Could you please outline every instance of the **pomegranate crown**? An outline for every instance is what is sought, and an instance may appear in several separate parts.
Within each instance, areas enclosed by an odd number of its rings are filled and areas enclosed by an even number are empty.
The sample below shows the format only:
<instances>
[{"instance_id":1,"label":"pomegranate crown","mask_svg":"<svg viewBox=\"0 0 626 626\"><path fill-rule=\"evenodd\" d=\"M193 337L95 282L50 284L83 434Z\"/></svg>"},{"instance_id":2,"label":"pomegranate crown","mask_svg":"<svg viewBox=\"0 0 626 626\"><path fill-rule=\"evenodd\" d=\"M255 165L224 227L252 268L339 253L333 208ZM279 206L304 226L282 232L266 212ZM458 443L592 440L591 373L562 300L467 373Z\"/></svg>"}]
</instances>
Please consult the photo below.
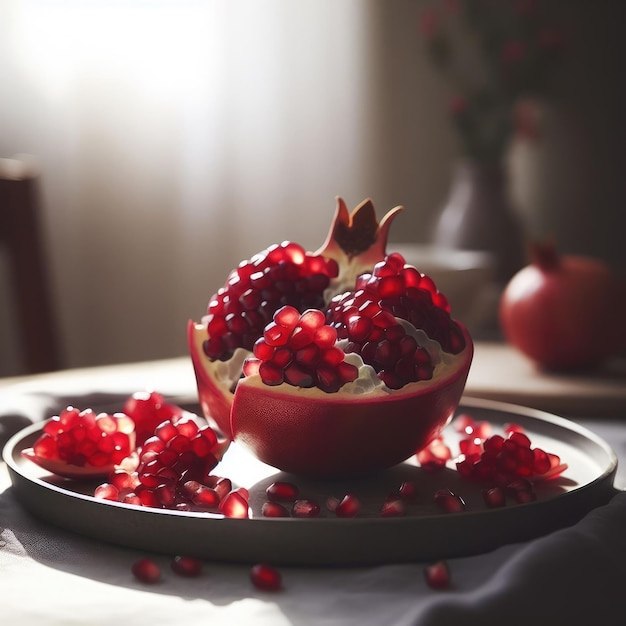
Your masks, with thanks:
<instances>
[{"instance_id":1,"label":"pomegranate crown","mask_svg":"<svg viewBox=\"0 0 626 626\"><path fill-rule=\"evenodd\" d=\"M343 255L350 260L365 255L368 260L376 261L384 258L390 227L394 217L403 210L403 206L397 206L391 210L378 222L372 200L368 198L363 201L350 213L344 200L338 196L336 209L327 238L324 243L315 254L335 258Z\"/></svg>"}]
</instances>

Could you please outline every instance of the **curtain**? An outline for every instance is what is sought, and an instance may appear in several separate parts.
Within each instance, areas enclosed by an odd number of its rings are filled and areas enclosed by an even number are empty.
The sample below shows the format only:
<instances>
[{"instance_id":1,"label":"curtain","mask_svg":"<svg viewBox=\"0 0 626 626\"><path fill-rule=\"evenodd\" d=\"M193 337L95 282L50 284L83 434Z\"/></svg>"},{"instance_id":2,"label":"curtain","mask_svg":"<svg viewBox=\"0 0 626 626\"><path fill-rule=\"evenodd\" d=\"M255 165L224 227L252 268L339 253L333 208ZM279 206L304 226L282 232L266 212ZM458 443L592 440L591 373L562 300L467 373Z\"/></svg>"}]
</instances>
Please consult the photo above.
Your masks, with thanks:
<instances>
[{"instance_id":1,"label":"curtain","mask_svg":"<svg viewBox=\"0 0 626 626\"><path fill-rule=\"evenodd\" d=\"M363 161L369 139L368 4L361 0L105 1L5 0L0 7L0 157L25 151L38 161L51 276L68 366L157 358L186 353L186 320L203 316L209 299L237 263L273 243L290 238L313 250L323 241L339 194L353 207L371 192ZM13 363L5 325L2 361Z\"/></svg>"}]
</instances>

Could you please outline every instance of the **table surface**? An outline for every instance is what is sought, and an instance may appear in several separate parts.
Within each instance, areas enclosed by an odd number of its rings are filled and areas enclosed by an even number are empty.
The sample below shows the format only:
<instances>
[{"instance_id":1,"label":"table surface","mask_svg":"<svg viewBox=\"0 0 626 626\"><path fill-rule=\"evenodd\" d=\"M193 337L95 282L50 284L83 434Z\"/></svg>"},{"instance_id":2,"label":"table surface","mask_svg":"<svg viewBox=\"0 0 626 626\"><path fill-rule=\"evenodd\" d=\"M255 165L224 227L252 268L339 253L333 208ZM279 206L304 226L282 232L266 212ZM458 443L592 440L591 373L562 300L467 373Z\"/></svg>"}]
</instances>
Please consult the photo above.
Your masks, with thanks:
<instances>
[{"instance_id":1,"label":"table surface","mask_svg":"<svg viewBox=\"0 0 626 626\"><path fill-rule=\"evenodd\" d=\"M424 563L405 563L353 568L282 568L284 588L280 593L264 593L253 588L248 577L249 565L206 563L202 577L187 580L171 573L166 556L152 554L164 570L163 582L149 587L133 579L129 566L144 553L80 537L30 516L15 499L6 466L0 465L0 562L3 624L110 624L118 620L140 624L397 624L529 624L625 623L621 597L626 567L626 494L618 493L609 504L593 511L573 526L525 543L507 545L485 554L448 560L453 584L447 591L434 591L424 583ZM543 373L501 343L478 343L465 395L513 402L566 416L599 435L615 450L619 460L615 486L621 490L626 483L626 374L622 362L608 364L602 371L565 376ZM0 444L25 424L42 419L78 399L101 405L141 389L155 389L173 397L194 398L195 380L188 357L72 370L34 376L0 379Z\"/></svg>"}]
</instances>

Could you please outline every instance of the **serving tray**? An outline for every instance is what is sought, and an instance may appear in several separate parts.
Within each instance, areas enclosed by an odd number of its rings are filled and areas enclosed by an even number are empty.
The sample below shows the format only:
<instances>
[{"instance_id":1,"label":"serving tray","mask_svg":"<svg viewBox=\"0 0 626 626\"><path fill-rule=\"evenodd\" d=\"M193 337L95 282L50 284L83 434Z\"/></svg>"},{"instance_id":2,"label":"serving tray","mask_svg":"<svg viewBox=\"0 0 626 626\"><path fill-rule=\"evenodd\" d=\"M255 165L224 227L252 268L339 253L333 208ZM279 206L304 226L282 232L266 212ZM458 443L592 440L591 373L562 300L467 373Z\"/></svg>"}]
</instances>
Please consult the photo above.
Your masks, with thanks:
<instances>
[{"instance_id":1,"label":"serving tray","mask_svg":"<svg viewBox=\"0 0 626 626\"><path fill-rule=\"evenodd\" d=\"M494 401L465 398L457 411L492 423L496 433L509 423L522 425L534 446L558 455L569 466L562 476L536 485L537 501L525 504L508 503L504 508L488 508L482 500L481 486L461 478L450 463L449 468L429 473L411 459L389 470L358 479L317 481L285 474L258 461L234 443L214 472L250 490L251 519L230 519L214 514L154 509L96 499L91 495L97 483L81 483L53 476L21 456L21 450L32 445L41 432L41 422L28 427L11 437L3 451L17 500L32 514L52 524L95 539L142 550L171 554L191 554L205 559L243 563L268 561L277 564L308 565L358 565L454 558L488 551L505 544L528 540L574 523L592 509L607 503L616 492L613 485L618 459L607 443L587 429L565 419L542 411ZM299 486L300 497L318 500L323 510L319 518L264 518L260 513L267 486L278 480L293 482ZM419 495L403 517L379 517L380 507L389 493L396 491L403 481L413 481ZM324 506L329 497L341 498L353 492L363 504L362 514L354 518L339 518ZM446 487L461 495L468 505L463 513L443 513L433 502L434 491ZM458 452L458 433L449 425L443 436L455 456Z\"/></svg>"}]
</instances>

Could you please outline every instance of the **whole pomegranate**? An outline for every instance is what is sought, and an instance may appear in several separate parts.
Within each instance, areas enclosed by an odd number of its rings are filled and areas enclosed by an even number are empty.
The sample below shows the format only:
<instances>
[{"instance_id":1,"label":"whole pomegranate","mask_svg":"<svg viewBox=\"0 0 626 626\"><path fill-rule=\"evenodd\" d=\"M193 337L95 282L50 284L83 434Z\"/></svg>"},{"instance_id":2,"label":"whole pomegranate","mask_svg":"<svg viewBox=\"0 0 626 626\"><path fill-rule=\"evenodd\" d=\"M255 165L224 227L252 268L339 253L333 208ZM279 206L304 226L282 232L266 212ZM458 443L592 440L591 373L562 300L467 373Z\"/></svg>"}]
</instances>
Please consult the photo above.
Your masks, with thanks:
<instances>
[{"instance_id":1,"label":"whole pomegranate","mask_svg":"<svg viewBox=\"0 0 626 626\"><path fill-rule=\"evenodd\" d=\"M553 242L531 244L530 263L511 279L502 294L499 309L499 317L502 331L507 341L542 367L563 370L592 366L617 353L624 344L623 337L624 314L626 307L623 287L618 280L616 273L603 261L581 256L559 255Z\"/></svg>"},{"instance_id":2,"label":"whole pomegranate","mask_svg":"<svg viewBox=\"0 0 626 626\"><path fill-rule=\"evenodd\" d=\"M188 338L203 413L227 436L248 446L259 459L284 471L321 476L356 474L392 466L410 457L439 434L453 414L462 394L473 354L473 342L464 326L451 318L449 304L430 278L411 266L397 253L386 254L386 243L392 219L402 208L397 206L378 223L372 202L367 200L350 213L341 198L325 244L312 254L291 241L275 245L243 262L231 272L225 284L210 299L206 316L198 323L189 321Z\"/></svg>"}]
</instances>

